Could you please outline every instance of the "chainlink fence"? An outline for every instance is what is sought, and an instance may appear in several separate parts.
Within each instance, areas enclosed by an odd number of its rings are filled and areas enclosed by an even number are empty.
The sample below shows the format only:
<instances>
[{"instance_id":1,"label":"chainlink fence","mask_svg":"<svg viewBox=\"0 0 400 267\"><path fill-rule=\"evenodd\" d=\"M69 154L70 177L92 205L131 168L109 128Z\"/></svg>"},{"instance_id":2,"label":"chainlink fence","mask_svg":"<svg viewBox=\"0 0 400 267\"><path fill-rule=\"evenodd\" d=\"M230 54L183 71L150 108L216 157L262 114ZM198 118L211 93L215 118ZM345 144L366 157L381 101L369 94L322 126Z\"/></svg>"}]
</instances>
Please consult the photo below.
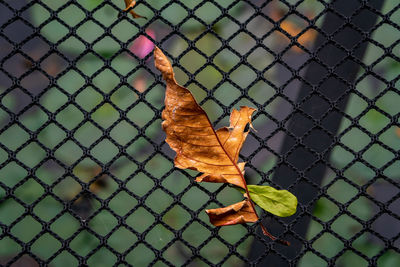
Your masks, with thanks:
<instances>
[{"instance_id":1,"label":"chainlink fence","mask_svg":"<svg viewBox=\"0 0 400 267\"><path fill-rule=\"evenodd\" d=\"M148 18L135 19L123 11L125 1L79 0L0 0L0 264L6 266L316 266L400 266L400 202L399 198L400 160L400 91L400 5L397 1L371 0L238 1L230 0L195 1L161 0L138 1L134 11ZM291 242L291 247L285 247L264 237L256 224L240 225L218 228L211 225L204 210L230 204L241 199L241 195L227 185L194 182L197 172L174 168L172 151L164 141L161 120L165 86L152 60L153 41L172 60L178 81L191 90L216 127L227 125L231 109L244 105L258 108L253 118L255 131L250 133L240 155L241 160L246 161L246 178L249 184L267 184L292 191L299 199L298 212L292 217L280 218L264 213L261 217L272 234Z\"/></svg>"}]
</instances>

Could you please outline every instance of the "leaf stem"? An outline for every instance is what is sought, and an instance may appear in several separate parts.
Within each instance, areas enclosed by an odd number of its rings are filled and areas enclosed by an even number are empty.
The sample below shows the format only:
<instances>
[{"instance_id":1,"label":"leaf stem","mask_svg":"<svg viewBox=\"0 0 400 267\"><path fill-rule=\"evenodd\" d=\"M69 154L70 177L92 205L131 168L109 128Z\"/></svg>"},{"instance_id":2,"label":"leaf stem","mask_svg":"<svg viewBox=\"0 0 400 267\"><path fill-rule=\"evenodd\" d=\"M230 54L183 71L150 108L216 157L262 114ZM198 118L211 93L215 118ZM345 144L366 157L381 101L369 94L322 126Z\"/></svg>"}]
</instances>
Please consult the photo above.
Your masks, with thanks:
<instances>
[{"instance_id":1,"label":"leaf stem","mask_svg":"<svg viewBox=\"0 0 400 267\"><path fill-rule=\"evenodd\" d=\"M206 117L217 140L219 144L232 163L235 167L239 174L245 187L245 191L247 196L247 198L250 203L254 213L255 213L259 221L259 224L262 230L264 235L268 236L271 240L276 241L284 245L289 246L290 244L289 242L281 239L279 239L274 236L271 233L270 234L262 223L258 215L248 189L246 181L242 172L235 161L233 160L224 147L214 129L214 127L212 127L212 124L207 115Z\"/></svg>"},{"instance_id":2,"label":"leaf stem","mask_svg":"<svg viewBox=\"0 0 400 267\"><path fill-rule=\"evenodd\" d=\"M280 243L286 246L290 246L290 242L282 239L279 239L274 236L270 233L269 233L262 223L263 222L259 221L259 224L262 230L264 235L268 236L271 240L276 241L279 243Z\"/></svg>"}]
</instances>

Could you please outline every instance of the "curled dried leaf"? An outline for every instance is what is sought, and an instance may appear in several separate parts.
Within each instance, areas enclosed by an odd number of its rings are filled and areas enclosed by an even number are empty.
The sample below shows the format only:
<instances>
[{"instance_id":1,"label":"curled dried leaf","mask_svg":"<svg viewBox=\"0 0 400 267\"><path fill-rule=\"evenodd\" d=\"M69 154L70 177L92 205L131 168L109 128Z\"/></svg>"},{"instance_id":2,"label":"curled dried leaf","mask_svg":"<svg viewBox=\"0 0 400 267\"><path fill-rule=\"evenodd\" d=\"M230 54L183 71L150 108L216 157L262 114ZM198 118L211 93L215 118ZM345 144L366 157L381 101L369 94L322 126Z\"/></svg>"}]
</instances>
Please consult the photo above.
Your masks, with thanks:
<instances>
[{"instance_id":1,"label":"curled dried leaf","mask_svg":"<svg viewBox=\"0 0 400 267\"><path fill-rule=\"evenodd\" d=\"M223 128L215 132L205 112L197 103L189 90L177 84L175 80L172 66L168 60L158 47L154 53L156 66L162 73L164 79L167 83L167 87L165 101L165 108L162 113L163 122L162 126L167 135L166 141L177 154L175 160L175 166L182 169L192 169L204 173L197 180L206 180L210 182L220 182L224 180L228 182L244 188L246 187L243 175L244 163L236 163L240 149L247 135L244 131L245 127L250 121L254 109L246 107L242 107L240 111L234 110L231 116L231 128Z\"/></svg>"},{"instance_id":2,"label":"curled dried leaf","mask_svg":"<svg viewBox=\"0 0 400 267\"><path fill-rule=\"evenodd\" d=\"M128 12L132 15L133 18L143 18L147 19L147 18L136 13L133 9L133 8L136 4L136 1L134 0L124 0L126 7L123 11Z\"/></svg>"},{"instance_id":3,"label":"curled dried leaf","mask_svg":"<svg viewBox=\"0 0 400 267\"><path fill-rule=\"evenodd\" d=\"M223 208L211 209L205 210L208 215L212 224L216 226L224 226L228 225L241 224L251 222L257 222L259 217L255 214L249 201L247 199L229 206Z\"/></svg>"},{"instance_id":4,"label":"curled dried leaf","mask_svg":"<svg viewBox=\"0 0 400 267\"><path fill-rule=\"evenodd\" d=\"M259 220L244 177L244 162L239 162L239 153L248 134L245 130L247 125L251 126L251 117L255 109L248 107L242 107L238 110L233 110L230 117L230 126L215 131L205 111L198 104L189 90L177 84L171 63L158 47L154 49L155 67L160 70L166 83L165 108L162 113L162 126L166 134L166 141L176 154L174 162L176 167L183 169L192 169L204 173L195 179L199 182L204 181L218 183L229 183L244 189L245 200L226 207L206 210L211 223L216 226L220 226L255 222ZM272 239L276 239L266 229L260 222L263 233Z\"/></svg>"},{"instance_id":5,"label":"curled dried leaf","mask_svg":"<svg viewBox=\"0 0 400 267\"><path fill-rule=\"evenodd\" d=\"M244 188L244 184L242 179L240 175L236 174L232 174L216 175L206 173L197 177L196 180L198 182L203 182L224 183L228 183L233 184L239 187ZM237 164L241 171L242 171L242 175L244 175L244 169L245 163L243 162L244 163L239 163Z\"/></svg>"},{"instance_id":6,"label":"curled dried leaf","mask_svg":"<svg viewBox=\"0 0 400 267\"><path fill-rule=\"evenodd\" d=\"M215 131L206 113L197 103L189 90L179 85L175 80L172 66L166 56L156 47L154 51L155 65L161 72L167 84L165 100L165 108L162 113L163 122L162 126L166 134L166 141L176 153L175 162L175 166L182 169L192 169L204 173L196 179L197 181L220 182L230 183L246 189L246 183L243 175L245 163L237 163L239 152L247 136L248 132L244 132L245 126L251 122L251 116L255 109L247 107L243 107L239 110L233 110L230 119L230 127L225 127Z\"/></svg>"}]
</instances>

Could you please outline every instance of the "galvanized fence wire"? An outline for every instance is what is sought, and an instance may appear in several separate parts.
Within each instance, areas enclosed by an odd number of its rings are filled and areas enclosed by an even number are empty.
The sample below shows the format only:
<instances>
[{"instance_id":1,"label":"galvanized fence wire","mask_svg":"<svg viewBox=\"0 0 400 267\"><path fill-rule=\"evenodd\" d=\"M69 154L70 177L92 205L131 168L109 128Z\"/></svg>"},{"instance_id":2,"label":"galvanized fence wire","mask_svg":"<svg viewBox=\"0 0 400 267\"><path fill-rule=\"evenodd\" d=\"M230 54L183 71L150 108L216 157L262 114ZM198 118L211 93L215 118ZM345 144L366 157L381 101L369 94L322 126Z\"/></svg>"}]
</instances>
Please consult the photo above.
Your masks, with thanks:
<instances>
[{"instance_id":1,"label":"galvanized fence wire","mask_svg":"<svg viewBox=\"0 0 400 267\"><path fill-rule=\"evenodd\" d=\"M321 266L343 265L356 259L359 266L385 266L384 257L398 259L400 233L397 226L383 231L381 224L399 225L399 186L394 170L398 163L400 138L396 139L396 129L399 125L399 110L394 103L389 108L379 102L399 98L399 59L400 37L389 44L383 43L374 36L381 27L386 27L387 35L400 36L400 4L394 4L385 12L369 1L350 1L353 9L339 9L346 1L311 1L315 14L305 14L302 6L308 1L200 1L196 4L173 0L155 4L151 1L138 1L137 7L149 20L135 19L122 11L124 1L99 1L91 10L81 1L76 0L55 4L48 1L0 1L3 16L0 34L2 49L0 64L1 82L1 125L0 136L1 160L0 169L18 168L25 175L15 183L9 183L13 173L0 172L0 203L1 225L0 247L12 244L15 253L0 254L0 263L10 267L14 264L58 266L57 258L63 255L78 266L99 264L92 259L105 251L111 255L111 266L138 266L140 253L130 257L135 250L151 255L145 264L174 266L181 265L242 265L265 266L269 261L284 266L307 265L307 257ZM151 40L169 56L180 77L186 77L186 85L204 92L200 105L211 103L219 109L213 121L215 126L225 120L233 109L244 102L259 109L253 118L271 125L264 132L251 132L248 150L240 155L251 181L293 191L299 199L298 211L294 217L283 220L263 213L262 218L274 225L272 233L293 243L294 251L268 240L257 229L257 225L238 226L237 231L246 231L232 242L219 228L211 226L203 215L207 207L227 204L219 197L234 189L222 184L212 190L193 181L195 174L172 167L173 155L164 141L160 126L163 95L153 97L165 84L151 63L152 52L141 58L131 50L130 44L143 35ZM98 233L90 223L104 211L117 221L104 233ZM16 227L24 222L28 216L41 228L29 239L22 238ZM67 99L53 110L43 103L43 96L55 89ZM78 225L70 235L64 237L54 225L67 215ZM47 218L37 209L48 197L62 206L54 215ZM112 97L125 85L137 99L122 107ZM139 210L144 210L153 221L140 230L128 219ZM98 243L83 254L74 244L83 231ZM131 234L133 240L124 250L109 240L122 229ZM144 194L135 193L128 184L144 176L150 178L152 185ZM197 78L208 68L212 68L221 77L211 89ZM61 80L73 70L83 81L75 91L65 89ZM87 23L93 23L103 32L90 42L78 32ZM138 72L147 73L150 81L144 90L139 90L127 79ZM177 207L189 218L176 228L164 217ZM194 223L209 234L196 244L184 234ZM125 213L116 210L111 203L123 194L136 203ZM120 48L105 57L95 46L106 38L110 38ZM70 198L54 189L68 179L81 188ZM372 79L383 88L371 97L358 89L366 79ZM67 33L54 41L44 33L47 25L57 22ZM259 48L274 58L262 67L255 66L250 58ZM250 91L261 82L273 90L272 96L265 100L258 99ZM119 81L106 91L94 80L106 71ZM109 125L98 120L98 111L106 105L118 115ZM164 209L158 210L149 200L157 190L171 200ZM62 12L72 6L80 10L84 18L73 23L66 22ZM102 99L89 108L78 99L89 88ZM149 237L156 227L162 227L171 237L160 246ZM89 74L80 65L88 55L102 61L102 65ZM226 83L237 92L237 97L228 103L216 93ZM121 73L114 63L123 54L127 54L136 65ZM85 143L76 135L88 123L97 130L86 133L89 137L100 131L93 142ZM367 203L366 210L375 213L366 219L350 208L362 198ZM44 236L50 237L57 248L47 254L36 250ZM78 53L67 52L59 46L72 38L85 47ZM124 143L116 137L122 123L137 133ZM228 70L215 61L222 52L238 59ZM289 169L297 178L279 183L279 176L270 179L279 168ZM122 21L126 27L136 28L136 32L123 40L114 33ZM197 44L207 36L212 36L217 46L210 54ZM75 109L81 120L72 126L61 115L67 109ZM196 53L192 64L204 59L204 64L192 71L181 61L190 53ZM187 185L178 193L164 183L170 179L186 179ZM193 208L187 200L194 189L208 200ZM351 235L336 227L344 215L356 229ZM263 33L257 35L249 25L261 19L271 26ZM153 163L159 157L169 160L168 170L156 176L151 169L165 163ZM27 182L42 188L30 201L24 201ZM245 86L233 77L243 68L254 76ZM46 117L37 127L27 124L23 118L30 113ZM367 116L372 110L384 124L372 132ZM349 135L370 140L357 149L344 141ZM283 24L295 18L306 23L294 34ZM308 90L302 99L287 91L295 82ZM83 166L82 161L91 161L90 180L84 180L77 170ZM60 66L54 74L43 65L50 56L56 56ZM51 145L50 137L41 137L51 127L64 136ZM38 23L33 21L31 11L34 6L49 15ZM333 150L352 158L342 165L332 162ZM106 142L111 148L100 153L116 152L107 160L103 160L95 151ZM105 7L116 15L106 24L97 16ZM207 5L208 10L218 11L216 17L206 21L198 12ZM199 26L197 36L182 31L191 19ZM66 147L79 151L78 156L70 162L60 159L60 154L70 153ZM223 256L212 256L203 251L217 241L211 248L225 247ZM180 12L181 20L175 23L164 12L173 7ZM272 166L265 170L257 155L265 155L275 159ZM123 179L117 173L126 163L137 166ZM370 179L350 174L356 165L362 165ZM55 168L61 173L49 183L42 176L43 169L53 173ZM331 80L337 83L340 93L320 90ZM216 27L217 23L237 29L224 37ZM264 73L272 71L287 73L279 83ZM320 241L328 236L325 242L340 243L336 252L321 251L322 247L334 246ZM348 188L356 193L342 201L335 195ZM365 49L372 47L381 53L367 62ZM326 124L332 115L339 116L342 128ZM34 82L25 82L30 76L47 82L38 90ZM329 14L340 22L330 28L323 19ZM173 37L187 45L178 52L174 52ZM306 70L315 64L322 70L317 78ZM232 43L237 39L250 48L240 52ZM349 114L349 109L358 103L364 106L357 115ZM340 68L350 63L354 77L348 77ZM138 123L130 114L140 118L144 113L153 114L148 120ZM103 198L98 193L112 184L115 189ZM369 250L357 245L363 237L373 246ZM341 35L358 35L353 44L341 39ZM325 175L313 180L310 173L319 168ZM333 215L323 220L317 213L320 208ZM27 137L10 139L15 128ZM314 31L311 45L300 39ZM274 48L265 42L270 38L281 40ZM24 210L10 220L12 216L7 208ZM291 139L292 145L284 151L278 146ZM293 124L305 126L301 131L291 132ZM7 102L9 95L17 95L14 106ZM367 28L361 14L375 23ZM295 57L303 58L296 66L289 62ZM155 29L156 39L146 31L150 26ZM283 12L277 17L271 12L279 7ZM318 146L319 139L329 141L327 146ZM169 249L179 243L178 247L171 255ZM279 107L288 115L279 117ZM318 99L320 106L313 105L313 99ZM340 191L331 190L340 183ZM299 227L304 218L308 218L308 222ZM250 256L249 248L258 252ZM330 204L326 206L320 203L321 199ZM375 158L367 156L373 152L377 154ZM311 236L312 229L320 229ZM139 149L131 148L140 143ZM310 193L304 187L313 188ZM247 248L238 248L245 243ZM16 63L12 60L22 58Z\"/></svg>"}]
</instances>

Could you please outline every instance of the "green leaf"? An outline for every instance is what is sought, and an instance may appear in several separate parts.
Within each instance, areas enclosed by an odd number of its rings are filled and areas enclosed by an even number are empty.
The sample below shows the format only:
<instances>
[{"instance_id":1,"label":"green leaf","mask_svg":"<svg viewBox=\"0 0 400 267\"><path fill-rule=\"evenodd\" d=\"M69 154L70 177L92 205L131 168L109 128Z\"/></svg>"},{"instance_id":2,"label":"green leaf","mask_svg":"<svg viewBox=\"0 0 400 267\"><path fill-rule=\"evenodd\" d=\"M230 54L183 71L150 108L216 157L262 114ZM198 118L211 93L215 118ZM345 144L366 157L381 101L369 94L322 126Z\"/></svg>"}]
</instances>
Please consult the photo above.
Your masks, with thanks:
<instances>
[{"instance_id":1,"label":"green leaf","mask_svg":"<svg viewBox=\"0 0 400 267\"><path fill-rule=\"evenodd\" d=\"M293 194L286 190L278 190L272 187L268 186L248 185L248 189L250 194L251 199L259 206L266 211L278 216L283 217L291 216L296 212L297 204L297 198ZM244 193L243 189L239 190Z\"/></svg>"}]
</instances>

